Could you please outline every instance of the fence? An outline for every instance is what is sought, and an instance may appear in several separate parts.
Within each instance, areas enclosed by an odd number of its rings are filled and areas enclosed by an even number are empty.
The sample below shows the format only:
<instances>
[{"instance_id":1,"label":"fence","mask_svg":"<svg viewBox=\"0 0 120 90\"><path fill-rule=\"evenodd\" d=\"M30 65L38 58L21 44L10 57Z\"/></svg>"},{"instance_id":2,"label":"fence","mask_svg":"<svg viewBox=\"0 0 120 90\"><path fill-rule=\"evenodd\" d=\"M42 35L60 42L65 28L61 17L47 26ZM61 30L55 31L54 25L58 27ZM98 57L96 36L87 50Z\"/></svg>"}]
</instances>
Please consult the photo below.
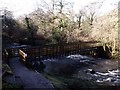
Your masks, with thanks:
<instances>
[{"instance_id":1,"label":"fence","mask_svg":"<svg viewBox=\"0 0 120 90\"><path fill-rule=\"evenodd\" d=\"M52 56L53 57L64 55L71 54L79 53L82 54L87 54L94 55L96 52L97 46L101 46L100 45L99 43L85 42L75 42L73 43L68 43L54 44L50 44L41 46L25 47L11 48L5 49L8 54L7 57L10 58L18 56L21 56L19 57L23 59L21 60L25 60L24 61L28 59L30 60L31 59L33 60L37 58L40 59L50 57ZM6 57L6 52L5 55Z\"/></svg>"},{"instance_id":2,"label":"fence","mask_svg":"<svg viewBox=\"0 0 120 90\"><path fill-rule=\"evenodd\" d=\"M96 49L96 47L94 43L84 43L78 42L80 43L72 43L56 44L52 44L41 46L32 47L20 49L25 53L26 53L27 57L27 59L31 60L32 58L32 60L39 59L54 57L61 57L63 55L74 54L78 53L83 54L95 55L97 47ZM24 59L24 58L25 57L21 58Z\"/></svg>"}]
</instances>

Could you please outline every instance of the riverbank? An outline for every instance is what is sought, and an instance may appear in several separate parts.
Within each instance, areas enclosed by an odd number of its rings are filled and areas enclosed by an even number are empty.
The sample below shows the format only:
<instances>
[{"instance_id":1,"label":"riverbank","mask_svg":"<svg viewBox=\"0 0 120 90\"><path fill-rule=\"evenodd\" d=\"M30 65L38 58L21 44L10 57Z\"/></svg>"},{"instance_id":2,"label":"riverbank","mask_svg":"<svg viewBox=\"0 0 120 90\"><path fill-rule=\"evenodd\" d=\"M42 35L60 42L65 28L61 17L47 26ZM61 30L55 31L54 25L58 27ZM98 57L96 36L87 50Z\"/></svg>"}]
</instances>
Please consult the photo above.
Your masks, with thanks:
<instances>
[{"instance_id":1,"label":"riverbank","mask_svg":"<svg viewBox=\"0 0 120 90\"><path fill-rule=\"evenodd\" d=\"M43 88L47 89L49 88L53 90L54 90L54 88L51 82L45 78L42 74L38 73L27 68L22 64L21 63L18 57L14 58L13 58L9 60L9 62L10 66L13 71L13 75L9 75L5 77L2 78L5 80L5 81L14 85L16 85L24 87L24 89L31 88Z\"/></svg>"},{"instance_id":2,"label":"riverbank","mask_svg":"<svg viewBox=\"0 0 120 90\"><path fill-rule=\"evenodd\" d=\"M49 59L43 60L43 62L46 66L44 73L40 73L36 71L38 70L30 70L19 61L18 58L15 58L9 62L11 67L13 71L13 75L8 76L4 78L7 82L14 84L16 84L25 88L53 88L51 89L55 88L55 90L73 90L73 88L77 90L77 88L116 88L120 87L120 75L118 75L119 71L120 70L116 70L120 67L118 65L119 61L117 59L111 60L113 59L109 59L95 58L90 56L76 55L68 55L70 56L66 56L56 59ZM92 73L89 71L91 70L95 71Z\"/></svg>"}]
</instances>

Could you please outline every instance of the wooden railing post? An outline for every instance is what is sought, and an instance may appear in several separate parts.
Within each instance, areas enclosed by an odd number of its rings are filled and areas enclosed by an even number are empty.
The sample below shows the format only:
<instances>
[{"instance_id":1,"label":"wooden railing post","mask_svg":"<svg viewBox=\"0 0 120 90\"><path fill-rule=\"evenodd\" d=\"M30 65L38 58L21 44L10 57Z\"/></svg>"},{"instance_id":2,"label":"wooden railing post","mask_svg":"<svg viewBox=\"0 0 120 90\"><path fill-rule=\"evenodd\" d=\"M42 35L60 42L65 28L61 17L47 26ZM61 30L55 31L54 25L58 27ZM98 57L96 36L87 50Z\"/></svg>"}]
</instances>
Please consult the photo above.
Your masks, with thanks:
<instances>
[{"instance_id":1,"label":"wooden railing post","mask_svg":"<svg viewBox=\"0 0 120 90\"><path fill-rule=\"evenodd\" d=\"M20 49L19 50L19 56L25 63L27 60L28 55Z\"/></svg>"}]
</instances>

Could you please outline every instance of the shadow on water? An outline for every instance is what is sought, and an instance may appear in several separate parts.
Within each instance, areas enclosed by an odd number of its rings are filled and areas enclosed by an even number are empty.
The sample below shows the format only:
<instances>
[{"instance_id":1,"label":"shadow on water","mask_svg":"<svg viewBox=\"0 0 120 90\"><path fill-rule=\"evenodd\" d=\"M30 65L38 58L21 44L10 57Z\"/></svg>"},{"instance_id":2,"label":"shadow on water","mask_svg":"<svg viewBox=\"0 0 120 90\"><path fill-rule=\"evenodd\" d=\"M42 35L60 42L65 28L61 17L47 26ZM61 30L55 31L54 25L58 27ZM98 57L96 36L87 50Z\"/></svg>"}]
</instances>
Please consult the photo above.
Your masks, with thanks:
<instances>
[{"instance_id":1,"label":"shadow on water","mask_svg":"<svg viewBox=\"0 0 120 90\"><path fill-rule=\"evenodd\" d=\"M72 90L74 87L74 89L83 88L117 88L120 83L120 79L119 74L118 76L119 70L118 71L117 66L115 67L113 66L118 64L117 63L117 61L113 60L104 59L100 58L95 58L90 56L86 56L77 54L75 55L71 55L61 58L57 59L46 59L43 61L46 66L45 70L44 68L44 73L47 78L52 81L57 90L61 90L65 89L66 90ZM92 72L89 70L94 70L94 73L90 73ZM112 63L115 62L116 62L116 63ZM108 68L107 66L108 64ZM110 67L112 68L109 68Z\"/></svg>"}]
</instances>

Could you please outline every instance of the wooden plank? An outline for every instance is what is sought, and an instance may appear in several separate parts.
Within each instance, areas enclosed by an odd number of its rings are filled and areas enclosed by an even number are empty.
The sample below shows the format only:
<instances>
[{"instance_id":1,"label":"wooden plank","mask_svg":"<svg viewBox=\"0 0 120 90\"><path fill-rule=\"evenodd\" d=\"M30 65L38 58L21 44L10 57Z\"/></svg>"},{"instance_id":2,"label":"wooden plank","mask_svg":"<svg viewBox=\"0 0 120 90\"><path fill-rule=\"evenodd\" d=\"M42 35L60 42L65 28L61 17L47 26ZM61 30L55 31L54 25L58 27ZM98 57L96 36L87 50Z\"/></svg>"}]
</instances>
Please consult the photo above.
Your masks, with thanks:
<instances>
[{"instance_id":1,"label":"wooden plank","mask_svg":"<svg viewBox=\"0 0 120 90\"><path fill-rule=\"evenodd\" d=\"M19 54L23 61L26 61L27 54L23 52L23 51L19 49Z\"/></svg>"},{"instance_id":2,"label":"wooden plank","mask_svg":"<svg viewBox=\"0 0 120 90\"><path fill-rule=\"evenodd\" d=\"M28 53L27 52L28 57L36 57L47 56L51 55L49 56L53 55L57 55L58 53L65 54L71 52L76 53L80 51L80 50L84 50L85 48L89 48L90 46L90 49L93 45L93 43L84 43L80 42L76 43L77 42L73 43L68 43L56 44L52 44L41 46L30 47L26 48L26 49ZM20 55L25 59L25 57L26 53L20 51Z\"/></svg>"}]
</instances>

